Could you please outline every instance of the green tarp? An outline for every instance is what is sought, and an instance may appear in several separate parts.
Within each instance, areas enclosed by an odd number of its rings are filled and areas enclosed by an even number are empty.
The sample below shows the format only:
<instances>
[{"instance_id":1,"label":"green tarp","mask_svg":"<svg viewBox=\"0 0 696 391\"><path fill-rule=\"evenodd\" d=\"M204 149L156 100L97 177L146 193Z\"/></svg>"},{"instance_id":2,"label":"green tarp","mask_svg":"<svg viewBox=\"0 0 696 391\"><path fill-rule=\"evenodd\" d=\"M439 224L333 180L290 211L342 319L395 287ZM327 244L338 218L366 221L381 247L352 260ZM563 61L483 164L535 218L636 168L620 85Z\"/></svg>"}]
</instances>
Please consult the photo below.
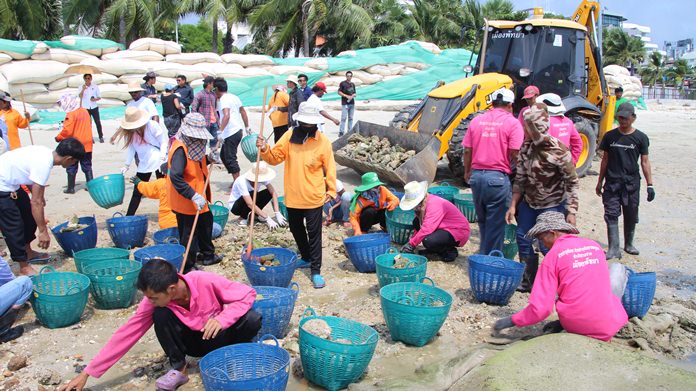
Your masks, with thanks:
<instances>
[{"instance_id":1,"label":"green tarp","mask_svg":"<svg viewBox=\"0 0 696 391\"><path fill-rule=\"evenodd\" d=\"M27 40L23 40L19 41L14 40L0 39L0 52L14 53L18 53L27 56L31 56L35 48L36 44L35 42Z\"/></svg>"}]
</instances>

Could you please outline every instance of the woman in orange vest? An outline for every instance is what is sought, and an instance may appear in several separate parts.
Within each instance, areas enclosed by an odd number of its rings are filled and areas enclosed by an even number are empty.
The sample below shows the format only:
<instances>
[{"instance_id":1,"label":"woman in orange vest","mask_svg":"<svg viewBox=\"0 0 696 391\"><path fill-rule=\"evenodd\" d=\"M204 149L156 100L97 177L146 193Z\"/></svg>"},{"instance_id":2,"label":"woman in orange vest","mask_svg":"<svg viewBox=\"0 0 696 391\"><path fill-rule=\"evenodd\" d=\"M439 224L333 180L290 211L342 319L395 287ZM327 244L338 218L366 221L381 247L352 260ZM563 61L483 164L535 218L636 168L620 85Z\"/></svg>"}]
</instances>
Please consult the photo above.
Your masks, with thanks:
<instances>
[{"instance_id":1,"label":"woman in orange vest","mask_svg":"<svg viewBox=\"0 0 696 391\"><path fill-rule=\"evenodd\" d=\"M386 232L386 219L385 212L394 210L399 204L399 199L390 192L379 179L376 173L372 172L368 172L363 175L361 179L361 185L355 188L355 194L352 200L350 208L350 222L356 236L366 233L374 224L379 223L382 229Z\"/></svg>"},{"instance_id":2,"label":"woman in orange vest","mask_svg":"<svg viewBox=\"0 0 696 391\"><path fill-rule=\"evenodd\" d=\"M0 121L4 121L7 126L7 133L9 144L7 147L7 151L21 147L21 142L18 130L20 128L27 128L30 121L30 115L26 111L24 117L16 110L12 108L11 103L12 98L9 93L0 91Z\"/></svg>"},{"instance_id":3,"label":"woman in orange vest","mask_svg":"<svg viewBox=\"0 0 696 391\"><path fill-rule=\"evenodd\" d=\"M285 86L281 85L274 86L275 92L271 98L269 104L270 109L269 112L269 116L271 120L274 132L274 142L277 143L281 137L288 129L288 113L289 95L285 90Z\"/></svg>"},{"instance_id":4,"label":"woman in orange vest","mask_svg":"<svg viewBox=\"0 0 696 391\"><path fill-rule=\"evenodd\" d=\"M86 108L79 107L79 103L78 98L70 94L64 94L57 102L60 107L66 114L62 130L54 139L59 142L67 138L72 137L78 139L84 146L86 152L81 161L67 168L68 184L66 188L63 192L67 194L74 194L76 177L79 163L85 175L86 183L93 179L92 164L92 157L93 143L91 121L90 115Z\"/></svg>"},{"instance_id":5,"label":"woman in orange vest","mask_svg":"<svg viewBox=\"0 0 696 391\"><path fill-rule=\"evenodd\" d=\"M214 138L207 129L208 124L202 114L193 112L187 115L183 120L176 139L172 144L168 156L169 176L167 176L169 204L176 217L180 243L187 243L190 235L194 236L184 270L185 273L193 269L199 250L202 256L202 264L206 266L219 263L223 258L216 255L212 239L213 217L208 205L211 198L211 190L209 185L205 188L205 183L209 174L208 165L211 159L205 154L207 140ZM193 232L193 223L197 211L200 211L197 224Z\"/></svg>"}]
</instances>

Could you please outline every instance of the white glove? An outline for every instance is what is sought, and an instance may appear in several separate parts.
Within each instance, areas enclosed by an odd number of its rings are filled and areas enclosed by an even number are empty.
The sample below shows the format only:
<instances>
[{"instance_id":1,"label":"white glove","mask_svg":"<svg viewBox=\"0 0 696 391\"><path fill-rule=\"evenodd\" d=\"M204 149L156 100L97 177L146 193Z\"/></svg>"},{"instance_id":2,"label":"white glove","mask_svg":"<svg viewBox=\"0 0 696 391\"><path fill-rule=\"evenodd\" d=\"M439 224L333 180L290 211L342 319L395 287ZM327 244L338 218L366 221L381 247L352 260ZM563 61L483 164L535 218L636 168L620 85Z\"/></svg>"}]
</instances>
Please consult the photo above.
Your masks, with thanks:
<instances>
[{"instance_id":1,"label":"white glove","mask_svg":"<svg viewBox=\"0 0 696 391\"><path fill-rule=\"evenodd\" d=\"M221 161L219 152L216 151L218 150L213 150L215 151L211 151L207 156L209 163L215 164L219 164L223 163Z\"/></svg>"},{"instance_id":2,"label":"white glove","mask_svg":"<svg viewBox=\"0 0 696 391\"><path fill-rule=\"evenodd\" d=\"M275 222L270 216L268 217L267 217L265 222L269 228L271 230L275 230L279 226L277 222Z\"/></svg>"},{"instance_id":3,"label":"white glove","mask_svg":"<svg viewBox=\"0 0 696 391\"><path fill-rule=\"evenodd\" d=\"M248 135L252 134L252 129L251 127L247 127L246 130L246 135Z\"/></svg>"},{"instance_id":4,"label":"white glove","mask_svg":"<svg viewBox=\"0 0 696 391\"><path fill-rule=\"evenodd\" d=\"M281 212L276 212L275 215L279 226L283 227L288 225L288 223L287 221Z\"/></svg>"},{"instance_id":5,"label":"white glove","mask_svg":"<svg viewBox=\"0 0 696 391\"><path fill-rule=\"evenodd\" d=\"M205 207L206 203L205 197L198 193L196 193L191 199L195 204L197 208L197 210L201 210Z\"/></svg>"},{"instance_id":6,"label":"white glove","mask_svg":"<svg viewBox=\"0 0 696 391\"><path fill-rule=\"evenodd\" d=\"M125 173L129 170L129 166L128 165L124 165L120 170L121 174L125 175Z\"/></svg>"}]
</instances>

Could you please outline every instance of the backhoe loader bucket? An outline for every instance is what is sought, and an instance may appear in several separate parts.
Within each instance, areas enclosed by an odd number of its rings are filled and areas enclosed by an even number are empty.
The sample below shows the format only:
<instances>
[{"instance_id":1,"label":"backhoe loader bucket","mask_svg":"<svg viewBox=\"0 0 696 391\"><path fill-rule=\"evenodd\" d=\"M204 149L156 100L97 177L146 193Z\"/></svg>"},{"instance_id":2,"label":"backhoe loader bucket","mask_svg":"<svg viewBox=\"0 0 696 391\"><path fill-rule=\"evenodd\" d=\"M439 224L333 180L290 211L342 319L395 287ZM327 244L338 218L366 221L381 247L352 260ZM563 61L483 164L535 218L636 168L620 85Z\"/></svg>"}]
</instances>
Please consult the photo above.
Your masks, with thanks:
<instances>
[{"instance_id":1,"label":"backhoe loader bucket","mask_svg":"<svg viewBox=\"0 0 696 391\"><path fill-rule=\"evenodd\" d=\"M348 133L333 142L333 149L335 156L335 161L340 165L351 168L361 174L372 171L378 173L380 180L396 185L402 185L412 181L426 181L431 182L435 179L438 161L438 155L440 148L440 141L431 135L401 130L368 122L358 121ZM394 170L388 168L383 165L370 162L370 156L365 160L355 160L336 152L347 145L349 137L355 133L368 137L377 136L381 139L386 137L392 145L399 145L408 150L415 150L416 154Z\"/></svg>"}]
</instances>

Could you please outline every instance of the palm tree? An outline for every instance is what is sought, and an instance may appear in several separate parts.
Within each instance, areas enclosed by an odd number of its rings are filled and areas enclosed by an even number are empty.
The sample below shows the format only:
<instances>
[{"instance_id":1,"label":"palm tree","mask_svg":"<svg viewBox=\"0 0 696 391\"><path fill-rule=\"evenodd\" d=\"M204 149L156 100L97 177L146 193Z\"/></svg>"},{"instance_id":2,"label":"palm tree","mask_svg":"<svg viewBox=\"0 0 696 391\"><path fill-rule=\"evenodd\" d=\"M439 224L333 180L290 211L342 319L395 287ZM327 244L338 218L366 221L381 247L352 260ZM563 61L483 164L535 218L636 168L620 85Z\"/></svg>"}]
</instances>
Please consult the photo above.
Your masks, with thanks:
<instances>
[{"instance_id":1,"label":"palm tree","mask_svg":"<svg viewBox=\"0 0 696 391\"><path fill-rule=\"evenodd\" d=\"M374 23L370 40L366 45L370 47L376 47L396 44L412 38L416 33L418 26L415 21L410 15L406 13L407 9L399 0L361 0L356 3L364 8L372 17Z\"/></svg>"},{"instance_id":2,"label":"palm tree","mask_svg":"<svg viewBox=\"0 0 696 391\"><path fill-rule=\"evenodd\" d=\"M603 47L604 57L606 64L615 64L625 66L631 69L633 74L634 67L642 62L646 55L644 44L640 38L631 36L622 30L617 28L612 28L605 31L603 41Z\"/></svg>"},{"instance_id":3,"label":"palm tree","mask_svg":"<svg viewBox=\"0 0 696 391\"><path fill-rule=\"evenodd\" d=\"M0 37L12 39L32 39L36 40L57 38L62 32L62 0L0 0Z\"/></svg>"},{"instance_id":4,"label":"palm tree","mask_svg":"<svg viewBox=\"0 0 696 391\"><path fill-rule=\"evenodd\" d=\"M452 46L457 44L463 22L463 16L464 12L460 3L447 0L414 0L409 9L418 26L417 35L418 39L429 41L441 46Z\"/></svg>"},{"instance_id":5,"label":"palm tree","mask_svg":"<svg viewBox=\"0 0 696 391\"><path fill-rule=\"evenodd\" d=\"M690 68L687 61L683 59L680 59L675 61L673 65L665 71L665 74L672 83L677 87L682 87L684 79L694 74L694 69Z\"/></svg>"},{"instance_id":6,"label":"palm tree","mask_svg":"<svg viewBox=\"0 0 696 391\"><path fill-rule=\"evenodd\" d=\"M92 37L96 36L101 33L104 21L104 17L106 10L111 3L110 0L105 1L81 0L64 0L63 5L64 35L80 32L89 31Z\"/></svg>"},{"instance_id":7,"label":"palm tree","mask_svg":"<svg viewBox=\"0 0 696 391\"><path fill-rule=\"evenodd\" d=\"M662 56L659 52L654 51L650 55L649 59L648 66L643 68L641 74L643 80L645 84L648 84L654 87L657 81L662 79L664 68L664 60Z\"/></svg>"}]
</instances>

